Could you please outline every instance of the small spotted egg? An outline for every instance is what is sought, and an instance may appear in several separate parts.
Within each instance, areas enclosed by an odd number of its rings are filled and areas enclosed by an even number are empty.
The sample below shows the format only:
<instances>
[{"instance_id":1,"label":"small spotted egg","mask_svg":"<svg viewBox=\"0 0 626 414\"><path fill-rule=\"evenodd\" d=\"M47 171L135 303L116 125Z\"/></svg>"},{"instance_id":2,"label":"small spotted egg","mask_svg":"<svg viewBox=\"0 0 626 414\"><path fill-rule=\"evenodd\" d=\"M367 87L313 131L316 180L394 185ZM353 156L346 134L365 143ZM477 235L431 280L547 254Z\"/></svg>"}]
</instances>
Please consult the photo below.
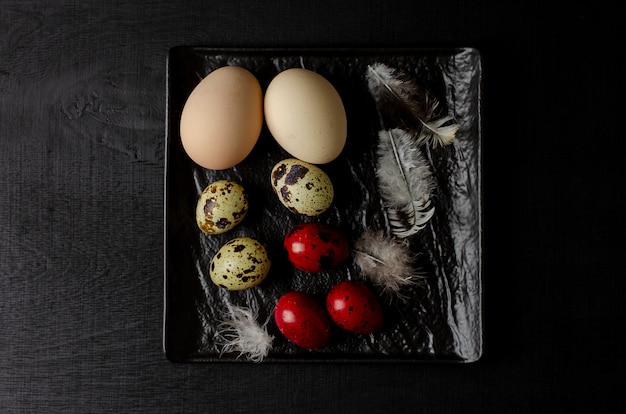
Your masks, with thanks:
<instances>
[{"instance_id":1,"label":"small spotted egg","mask_svg":"<svg viewBox=\"0 0 626 414\"><path fill-rule=\"evenodd\" d=\"M239 183L229 180L218 180L208 185L204 190L198 200L196 210L196 219L198 227L205 233L210 234L220 234L229 231L243 220L248 210L248 196L244 189Z\"/></svg>"},{"instance_id":2,"label":"small spotted egg","mask_svg":"<svg viewBox=\"0 0 626 414\"><path fill-rule=\"evenodd\" d=\"M253 238L247 237L239 237L231 240L222 246L212 259L210 266L210 277L214 284L232 291L247 289L258 285L265 279L269 272L271 265L265 246Z\"/></svg>"},{"instance_id":3,"label":"small spotted egg","mask_svg":"<svg viewBox=\"0 0 626 414\"><path fill-rule=\"evenodd\" d=\"M328 209L332 203L334 195L334 189L331 181L328 175L320 168L315 165L294 158L290 158L277 163L272 170L271 175L271 183L274 191L283 205L293 212L307 216L318 216Z\"/></svg>"}]
</instances>

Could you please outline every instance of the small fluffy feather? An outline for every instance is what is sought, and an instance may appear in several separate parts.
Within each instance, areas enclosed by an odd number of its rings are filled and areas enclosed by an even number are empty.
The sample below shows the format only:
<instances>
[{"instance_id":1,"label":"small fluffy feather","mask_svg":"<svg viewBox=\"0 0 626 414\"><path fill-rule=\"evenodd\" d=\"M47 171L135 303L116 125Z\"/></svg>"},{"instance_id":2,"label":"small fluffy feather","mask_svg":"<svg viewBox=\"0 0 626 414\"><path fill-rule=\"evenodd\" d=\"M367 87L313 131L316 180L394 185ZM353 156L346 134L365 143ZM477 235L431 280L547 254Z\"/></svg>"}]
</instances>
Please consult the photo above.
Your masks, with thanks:
<instances>
[{"instance_id":1,"label":"small fluffy feather","mask_svg":"<svg viewBox=\"0 0 626 414\"><path fill-rule=\"evenodd\" d=\"M377 168L376 172L380 192L386 209L392 232L396 236L404 238L412 235L423 229L434 214L434 207L431 203L431 194L435 188L435 181L428 163L411 134L401 129L380 131L377 152Z\"/></svg>"},{"instance_id":2,"label":"small fluffy feather","mask_svg":"<svg viewBox=\"0 0 626 414\"><path fill-rule=\"evenodd\" d=\"M368 71L366 76L370 92L376 101L380 111L385 117L390 118L394 126L403 126L407 128L417 129L418 143L425 143L434 147L447 145L451 143L454 139L459 127L451 116L435 117L436 112L440 102L433 97L420 85L403 72L382 63L376 63L368 66Z\"/></svg>"},{"instance_id":3,"label":"small fluffy feather","mask_svg":"<svg viewBox=\"0 0 626 414\"><path fill-rule=\"evenodd\" d=\"M229 305L229 319L223 321L218 324L218 329L223 352L239 352L240 356L245 355L251 362L261 362L267 355L271 348L274 337L269 334L267 330L267 324L260 325L257 321L258 316L252 309Z\"/></svg>"},{"instance_id":4,"label":"small fluffy feather","mask_svg":"<svg viewBox=\"0 0 626 414\"><path fill-rule=\"evenodd\" d=\"M380 287L383 293L389 296L395 295L402 297L401 291L403 287L415 283L423 278L415 269L416 256L409 248L407 243L394 237L385 236L384 232L366 229L354 243L354 261L360 267L363 277L367 278L376 286Z\"/></svg>"}]
</instances>

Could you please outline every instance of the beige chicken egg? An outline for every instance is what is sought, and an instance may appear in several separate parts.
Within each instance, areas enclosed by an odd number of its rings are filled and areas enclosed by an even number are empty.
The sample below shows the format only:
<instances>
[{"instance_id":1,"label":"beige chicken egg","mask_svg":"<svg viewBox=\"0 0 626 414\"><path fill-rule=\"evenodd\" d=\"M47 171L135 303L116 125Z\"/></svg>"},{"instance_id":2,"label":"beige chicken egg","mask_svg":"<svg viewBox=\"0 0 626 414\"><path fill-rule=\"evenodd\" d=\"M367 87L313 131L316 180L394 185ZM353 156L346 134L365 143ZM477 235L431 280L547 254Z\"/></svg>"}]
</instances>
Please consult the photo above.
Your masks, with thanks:
<instances>
[{"instance_id":1,"label":"beige chicken egg","mask_svg":"<svg viewBox=\"0 0 626 414\"><path fill-rule=\"evenodd\" d=\"M214 170L222 170L235 166L247 157L257 142L263 125L263 97L260 85L255 76L245 68L234 66L226 66L214 70L201 81L192 91L184 105L180 120L180 136L184 150L193 161L202 167Z\"/></svg>"},{"instance_id":2,"label":"beige chicken egg","mask_svg":"<svg viewBox=\"0 0 626 414\"><path fill-rule=\"evenodd\" d=\"M267 276L271 266L271 262L268 256L267 250L263 244L253 238L247 237L240 237L231 240L221 247L212 259L210 266L210 277L213 283L229 290L243 290L259 285Z\"/></svg>"},{"instance_id":3,"label":"beige chicken egg","mask_svg":"<svg viewBox=\"0 0 626 414\"><path fill-rule=\"evenodd\" d=\"M264 110L267 127L277 143L293 157L314 164L325 164L337 158L345 146L347 135L347 125L346 112L341 97L333 85L323 76L313 71L299 68L292 68L283 71L273 78L266 90L264 101Z\"/></svg>"},{"instance_id":4,"label":"beige chicken egg","mask_svg":"<svg viewBox=\"0 0 626 414\"><path fill-rule=\"evenodd\" d=\"M283 205L293 212L307 216L317 216L323 213L331 206L334 196L334 188L329 176L318 166L293 158L279 161L271 170L271 184L274 191Z\"/></svg>"},{"instance_id":5,"label":"beige chicken egg","mask_svg":"<svg viewBox=\"0 0 626 414\"><path fill-rule=\"evenodd\" d=\"M196 219L198 226L204 233L211 234L221 234L230 230L241 222L247 214L249 207L248 196L242 185L232 180L218 180L208 185L201 194L198 200L196 208Z\"/></svg>"}]
</instances>

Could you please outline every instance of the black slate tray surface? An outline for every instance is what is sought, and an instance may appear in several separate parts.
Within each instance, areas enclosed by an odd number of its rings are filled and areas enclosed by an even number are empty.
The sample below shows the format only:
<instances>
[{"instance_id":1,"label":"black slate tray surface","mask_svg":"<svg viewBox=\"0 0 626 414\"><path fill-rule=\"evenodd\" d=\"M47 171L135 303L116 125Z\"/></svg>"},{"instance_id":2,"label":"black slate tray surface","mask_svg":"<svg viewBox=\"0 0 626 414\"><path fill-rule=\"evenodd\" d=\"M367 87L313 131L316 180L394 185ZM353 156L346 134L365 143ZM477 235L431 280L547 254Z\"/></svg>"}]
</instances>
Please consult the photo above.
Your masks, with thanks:
<instances>
[{"instance_id":1,"label":"black slate tray surface","mask_svg":"<svg viewBox=\"0 0 626 414\"><path fill-rule=\"evenodd\" d=\"M245 357L222 352L217 341L217 326L228 303L258 308L260 322L268 321L268 330L274 337L272 349L265 362L336 361L420 361L475 362L482 355L481 142L481 58L479 52L470 48L446 49L374 50L218 49L180 46L170 50L167 63L167 93L164 249L164 349L168 360L180 362L246 361ZM326 223L337 227L352 241L366 228L390 231L376 187L375 166L377 132L381 129L380 115L367 88L366 66L377 62L400 69L422 84L446 106L460 126L454 144L429 150L428 155L436 177L435 215L424 230L408 239L411 249L419 254L418 265L425 277L424 282L403 290L406 299L383 300L386 327L377 334L361 336L335 331L332 343L320 352L297 348L278 332L272 317L273 307L280 296L290 290L304 290L322 299L333 284L346 279L359 279L359 269L352 260L332 272L310 274L296 270L288 262L282 248L283 235L296 223L310 221ZM308 218L291 213L281 205L271 189L269 175L274 163L290 156L277 145L265 127L253 152L239 165L224 171L206 170L193 163L185 154L180 143L179 120L185 100L195 86L214 69L227 65L243 66L255 75L264 90L276 74L290 67L303 67L320 73L334 85L343 99L348 119L348 140L343 152L335 161L321 166L334 183L336 195L333 206L320 217ZM213 285L209 278L208 267L213 254L232 237L251 236L266 244L273 263L269 276L261 285L245 291L230 292ZM233 179L242 183L250 195L250 212L239 226L226 234L209 236L202 233L195 224L195 205L204 186L218 179Z\"/></svg>"}]
</instances>

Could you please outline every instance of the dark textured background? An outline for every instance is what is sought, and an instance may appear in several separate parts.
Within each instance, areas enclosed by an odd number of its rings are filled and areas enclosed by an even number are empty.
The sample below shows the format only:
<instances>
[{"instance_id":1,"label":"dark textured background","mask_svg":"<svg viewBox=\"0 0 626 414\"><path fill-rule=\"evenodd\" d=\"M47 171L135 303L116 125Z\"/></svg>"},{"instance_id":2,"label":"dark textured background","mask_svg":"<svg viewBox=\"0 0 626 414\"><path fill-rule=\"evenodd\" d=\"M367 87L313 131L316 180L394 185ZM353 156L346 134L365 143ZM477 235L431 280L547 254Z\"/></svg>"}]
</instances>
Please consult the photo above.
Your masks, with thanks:
<instances>
[{"instance_id":1,"label":"dark textured background","mask_svg":"<svg viewBox=\"0 0 626 414\"><path fill-rule=\"evenodd\" d=\"M546 8L544 2L280 1L130 2L114 1L0 1L0 413L255 412L347 412L498 413L588 410L608 413L622 398L617 382L625 380L624 345L624 175L620 148L624 134L622 125L624 48L621 14L598 3ZM414 364L172 364L162 353L163 271L163 184L166 56L169 48L180 45L236 47L367 47L472 46L482 51L484 84L484 268L485 352L482 360L472 365Z\"/></svg>"}]
</instances>

